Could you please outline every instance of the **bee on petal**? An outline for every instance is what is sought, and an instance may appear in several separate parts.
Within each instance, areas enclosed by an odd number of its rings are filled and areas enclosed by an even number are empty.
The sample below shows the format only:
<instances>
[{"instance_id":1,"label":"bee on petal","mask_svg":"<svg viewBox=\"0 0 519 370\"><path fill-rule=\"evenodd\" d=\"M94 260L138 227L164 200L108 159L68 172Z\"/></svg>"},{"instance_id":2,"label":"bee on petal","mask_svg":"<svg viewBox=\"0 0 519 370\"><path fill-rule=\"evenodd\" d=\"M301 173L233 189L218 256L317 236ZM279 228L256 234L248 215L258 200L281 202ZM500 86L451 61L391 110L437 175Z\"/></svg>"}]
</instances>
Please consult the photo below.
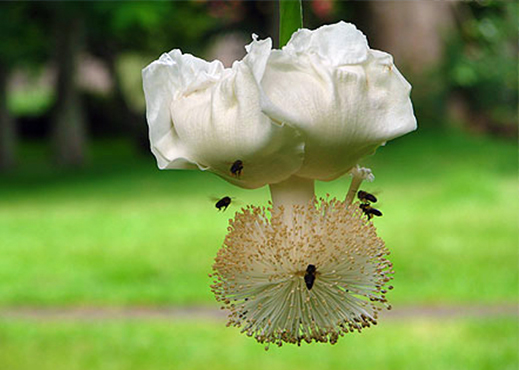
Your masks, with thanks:
<instances>
[{"instance_id":1,"label":"bee on petal","mask_svg":"<svg viewBox=\"0 0 519 370\"><path fill-rule=\"evenodd\" d=\"M238 178L240 177L244 166L243 167L243 163L241 160L237 160L231 165L230 169L231 175Z\"/></svg>"}]
</instances>

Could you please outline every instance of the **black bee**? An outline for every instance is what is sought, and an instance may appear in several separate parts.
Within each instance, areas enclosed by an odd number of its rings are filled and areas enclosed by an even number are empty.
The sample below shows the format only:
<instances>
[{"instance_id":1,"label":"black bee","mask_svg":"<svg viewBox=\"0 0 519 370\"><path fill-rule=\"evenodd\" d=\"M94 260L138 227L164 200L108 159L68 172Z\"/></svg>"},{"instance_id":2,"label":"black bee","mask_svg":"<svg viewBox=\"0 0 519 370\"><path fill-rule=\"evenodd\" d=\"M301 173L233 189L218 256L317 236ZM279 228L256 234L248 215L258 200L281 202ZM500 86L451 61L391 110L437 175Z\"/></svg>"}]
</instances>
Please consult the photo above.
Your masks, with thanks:
<instances>
[{"instance_id":1,"label":"black bee","mask_svg":"<svg viewBox=\"0 0 519 370\"><path fill-rule=\"evenodd\" d=\"M304 280L307 288L309 290L311 290L314 284L316 277L316 268L314 265L310 264L307 267L306 272L304 276Z\"/></svg>"},{"instance_id":2,"label":"black bee","mask_svg":"<svg viewBox=\"0 0 519 370\"><path fill-rule=\"evenodd\" d=\"M362 190L359 190L357 194L359 200L364 203L375 203L377 202L377 198L372 194Z\"/></svg>"},{"instance_id":3,"label":"black bee","mask_svg":"<svg viewBox=\"0 0 519 370\"><path fill-rule=\"evenodd\" d=\"M232 176L238 177L241 175L244 165L243 167L243 162L240 160L236 160L231 166L230 171Z\"/></svg>"},{"instance_id":4,"label":"black bee","mask_svg":"<svg viewBox=\"0 0 519 370\"><path fill-rule=\"evenodd\" d=\"M379 217L382 216L382 212L379 210L375 208L371 207L372 206L368 203L361 203L359 206L362 210L365 215L367 216L368 220L370 220L375 216Z\"/></svg>"},{"instance_id":5,"label":"black bee","mask_svg":"<svg viewBox=\"0 0 519 370\"><path fill-rule=\"evenodd\" d=\"M224 212L231 203L231 199L229 196L225 196L217 201L215 205L215 206L219 211L223 209Z\"/></svg>"}]
</instances>

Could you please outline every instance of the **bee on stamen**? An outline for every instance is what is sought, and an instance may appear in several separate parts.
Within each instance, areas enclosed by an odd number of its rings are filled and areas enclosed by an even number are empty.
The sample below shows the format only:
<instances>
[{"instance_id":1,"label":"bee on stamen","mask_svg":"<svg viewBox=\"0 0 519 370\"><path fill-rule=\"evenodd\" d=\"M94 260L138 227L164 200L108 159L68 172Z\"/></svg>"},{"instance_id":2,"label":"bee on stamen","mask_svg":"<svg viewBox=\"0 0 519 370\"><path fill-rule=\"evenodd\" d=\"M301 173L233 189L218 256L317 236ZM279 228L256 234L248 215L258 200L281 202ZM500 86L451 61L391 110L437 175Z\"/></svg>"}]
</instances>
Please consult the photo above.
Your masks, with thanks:
<instances>
[{"instance_id":1,"label":"bee on stamen","mask_svg":"<svg viewBox=\"0 0 519 370\"><path fill-rule=\"evenodd\" d=\"M372 206L368 203L361 203L359 206L363 212L367 217L368 220L370 220L375 216L379 217L382 216L382 212L379 210L375 208L371 207Z\"/></svg>"},{"instance_id":2,"label":"bee on stamen","mask_svg":"<svg viewBox=\"0 0 519 370\"><path fill-rule=\"evenodd\" d=\"M365 203L375 203L377 202L377 198L372 194L362 190L359 190L357 194L358 199L362 202Z\"/></svg>"},{"instance_id":3,"label":"bee on stamen","mask_svg":"<svg viewBox=\"0 0 519 370\"><path fill-rule=\"evenodd\" d=\"M357 191L357 196L361 203L359 206L360 208L366 216L369 221L375 216L379 217L382 216L382 212L379 210L371 206L371 203L377 203L377 198L372 194L362 190Z\"/></svg>"},{"instance_id":4,"label":"bee on stamen","mask_svg":"<svg viewBox=\"0 0 519 370\"><path fill-rule=\"evenodd\" d=\"M308 290L311 290L314 284L316 277L316 268L313 264L309 264L307 267L304 277L304 279L306 286Z\"/></svg>"}]
</instances>

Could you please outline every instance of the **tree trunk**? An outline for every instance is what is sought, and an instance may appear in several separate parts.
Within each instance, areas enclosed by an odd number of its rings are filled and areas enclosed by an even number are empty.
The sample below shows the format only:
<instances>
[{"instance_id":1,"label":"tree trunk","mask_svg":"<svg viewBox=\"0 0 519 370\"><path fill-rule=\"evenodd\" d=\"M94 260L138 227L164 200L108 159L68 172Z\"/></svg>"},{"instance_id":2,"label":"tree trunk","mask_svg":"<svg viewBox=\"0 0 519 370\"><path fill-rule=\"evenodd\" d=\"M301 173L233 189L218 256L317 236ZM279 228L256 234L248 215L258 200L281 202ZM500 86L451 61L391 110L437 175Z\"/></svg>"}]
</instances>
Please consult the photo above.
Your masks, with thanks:
<instances>
[{"instance_id":1,"label":"tree trunk","mask_svg":"<svg viewBox=\"0 0 519 370\"><path fill-rule=\"evenodd\" d=\"M53 145L55 160L59 165L70 166L80 166L85 163L86 133L85 121L76 80L78 56L82 42L82 23L80 17L58 11L56 21L56 55L57 79L57 102L54 113L53 121Z\"/></svg>"},{"instance_id":2,"label":"tree trunk","mask_svg":"<svg viewBox=\"0 0 519 370\"><path fill-rule=\"evenodd\" d=\"M116 62L117 54L111 50L115 50L115 48L109 48L103 55L108 67L114 83L113 87L114 91L114 104L125 125L128 129L128 132L136 144L139 150L146 153L149 153L149 141L145 115L137 113L131 109L127 101L122 88L122 82L116 66Z\"/></svg>"},{"instance_id":3,"label":"tree trunk","mask_svg":"<svg viewBox=\"0 0 519 370\"><path fill-rule=\"evenodd\" d=\"M17 139L15 123L9 113L7 105L7 94L8 70L6 66L0 63L0 171L4 171L12 168L15 164L16 147Z\"/></svg>"},{"instance_id":4,"label":"tree trunk","mask_svg":"<svg viewBox=\"0 0 519 370\"><path fill-rule=\"evenodd\" d=\"M448 1L444 2L438 1L373 1L368 3L369 11L369 28L373 36L370 40L370 47L391 53L394 57L396 64L418 74L436 65L441 61L444 50L444 42L445 32L452 28L454 24L452 9L456 4Z\"/></svg>"}]
</instances>

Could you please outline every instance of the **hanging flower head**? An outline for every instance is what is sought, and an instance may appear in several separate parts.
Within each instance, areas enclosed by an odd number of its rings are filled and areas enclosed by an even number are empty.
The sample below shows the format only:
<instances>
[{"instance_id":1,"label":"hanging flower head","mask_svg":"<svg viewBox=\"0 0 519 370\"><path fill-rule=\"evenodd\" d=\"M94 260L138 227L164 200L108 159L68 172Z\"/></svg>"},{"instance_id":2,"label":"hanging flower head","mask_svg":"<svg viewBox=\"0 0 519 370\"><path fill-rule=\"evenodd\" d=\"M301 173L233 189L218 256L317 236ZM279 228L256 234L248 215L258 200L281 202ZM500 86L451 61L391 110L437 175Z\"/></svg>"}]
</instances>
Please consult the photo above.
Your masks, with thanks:
<instances>
[{"instance_id":1,"label":"hanging flower head","mask_svg":"<svg viewBox=\"0 0 519 370\"><path fill-rule=\"evenodd\" d=\"M351 24L340 22L312 31L300 28L282 50L271 50L271 39L259 40L254 35L244 58L226 69L219 61L207 62L176 50L164 55L144 69L143 74L151 147L161 169L207 169L236 185L249 189L270 185L272 203L268 210L251 206L236 214L213 268L215 296L230 313L229 324L242 327L242 331L264 343L334 342L344 333L364 328L376 323L378 311L387 304L384 285L391 279L391 264L385 257L389 253L370 220L373 209L368 203L352 203L361 181L374 179L370 170L358 167L359 159L373 153L382 144L417 128L409 95L411 87L395 67L390 54L370 49L364 35ZM354 177L345 201L314 199L314 180L332 180L348 172Z\"/></svg>"}]
</instances>

